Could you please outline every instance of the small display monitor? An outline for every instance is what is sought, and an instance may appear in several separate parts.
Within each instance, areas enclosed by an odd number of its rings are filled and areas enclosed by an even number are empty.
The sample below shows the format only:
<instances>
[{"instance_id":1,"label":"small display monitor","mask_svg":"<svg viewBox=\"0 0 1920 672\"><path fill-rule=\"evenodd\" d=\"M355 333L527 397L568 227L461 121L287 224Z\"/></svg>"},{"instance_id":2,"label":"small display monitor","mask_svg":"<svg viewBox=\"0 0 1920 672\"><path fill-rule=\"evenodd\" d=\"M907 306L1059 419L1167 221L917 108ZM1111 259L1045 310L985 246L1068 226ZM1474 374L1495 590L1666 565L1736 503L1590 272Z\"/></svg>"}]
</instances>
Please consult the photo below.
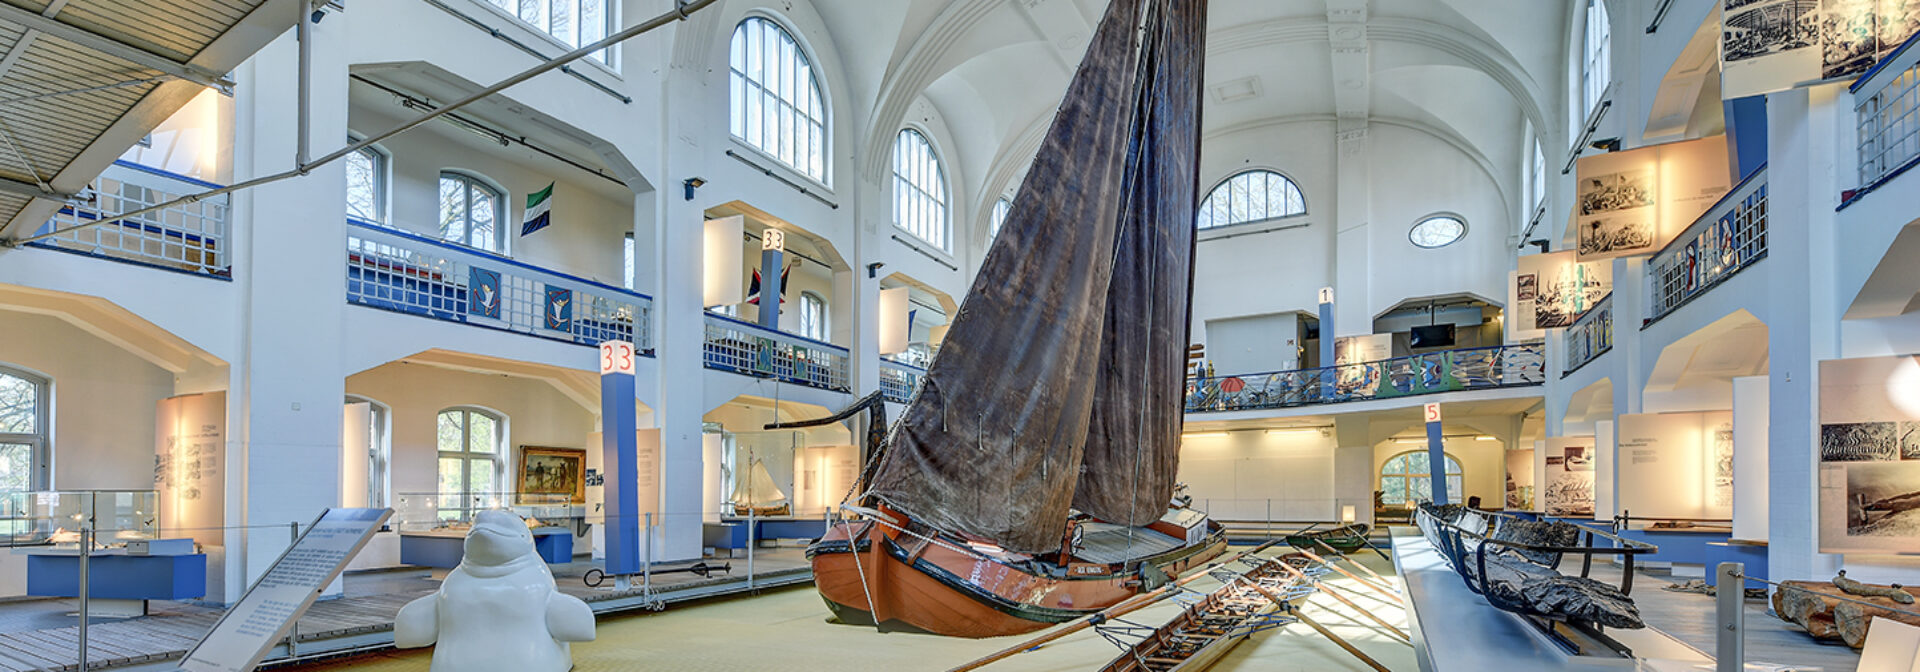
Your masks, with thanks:
<instances>
[{"instance_id":1,"label":"small display monitor","mask_svg":"<svg viewBox=\"0 0 1920 672\"><path fill-rule=\"evenodd\" d=\"M1411 348L1428 348L1447 347L1455 344L1455 324L1441 324L1440 325L1418 326L1412 328L1409 344Z\"/></svg>"}]
</instances>

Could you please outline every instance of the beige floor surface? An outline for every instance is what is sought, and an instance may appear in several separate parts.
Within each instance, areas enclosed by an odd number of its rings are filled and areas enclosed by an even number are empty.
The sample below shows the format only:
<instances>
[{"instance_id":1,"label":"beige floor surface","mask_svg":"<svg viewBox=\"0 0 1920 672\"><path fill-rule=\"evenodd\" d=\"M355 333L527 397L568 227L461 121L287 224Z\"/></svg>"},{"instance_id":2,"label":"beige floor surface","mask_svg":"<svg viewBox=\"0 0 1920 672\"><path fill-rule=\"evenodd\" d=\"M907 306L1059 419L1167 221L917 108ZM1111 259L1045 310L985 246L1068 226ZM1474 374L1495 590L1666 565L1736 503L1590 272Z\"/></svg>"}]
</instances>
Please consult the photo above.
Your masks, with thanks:
<instances>
[{"instance_id":1,"label":"beige floor surface","mask_svg":"<svg viewBox=\"0 0 1920 672\"><path fill-rule=\"evenodd\" d=\"M575 645L576 672L651 670L698 672L790 671L943 670L1018 643L1032 636L970 640L915 634L878 634L874 630L834 623L812 587L805 586L633 616L602 617L596 641ZM1351 656L1300 623L1255 635L1224 658L1213 670L1313 671L1370 670ZM1411 647L1327 596L1312 596L1305 613L1395 671L1416 669ZM1114 658L1119 649L1089 630L985 668L990 672L1062 672L1070 670L1096 670ZM429 669L431 650L387 652L294 669L311 671L352 669L374 672L424 672ZM1406 618L1397 605L1334 573L1328 578L1359 604L1404 630ZM1165 602L1127 617L1128 622L1156 626L1178 613L1179 606ZM1393 581L1390 564L1369 553L1360 560ZM1220 584L1205 577L1189 585L1197 591L1210 591Z\"/></svg>"}]
</instances>

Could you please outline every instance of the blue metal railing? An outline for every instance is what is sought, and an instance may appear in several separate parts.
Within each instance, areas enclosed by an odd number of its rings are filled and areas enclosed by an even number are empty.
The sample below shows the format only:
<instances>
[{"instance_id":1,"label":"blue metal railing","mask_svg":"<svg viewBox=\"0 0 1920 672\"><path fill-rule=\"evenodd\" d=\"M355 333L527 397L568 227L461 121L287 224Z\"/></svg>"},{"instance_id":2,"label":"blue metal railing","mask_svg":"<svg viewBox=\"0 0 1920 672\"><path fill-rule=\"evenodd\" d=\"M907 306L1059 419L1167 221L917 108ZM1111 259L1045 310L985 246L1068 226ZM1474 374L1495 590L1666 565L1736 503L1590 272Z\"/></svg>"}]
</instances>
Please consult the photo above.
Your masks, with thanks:
<instances>
[{"instance_id":1,"label":"blue metal railing","mask_svg":"<svg viewBox=\"0 0 1920 672\"><path fill-rule=\"evenodd\" d=\"M33 242L30 246L108 258L113 260L223 279L231 278L231 262L227 247L230 230L229 196L224 194L172 207L132 219L81 228L74 228L220 185L125 161L115 161L71 202L62 206L34 235L54 233L52 237Z\"/></svg>"},{"instance_id":2,"label":"blue metal railing","mask_svg":"<svg viewBox=\"0 0 1920 672\"><path fill-rule=\"evenodd\" d=\"M887 400L902 403L909 403L927 369L883 358L880 360L879 379L880 388Z\"/></svg>"},{"instance_id":3,"label":"blue metal railing","mask_svg":"<svg viewBox=\"0 0 1920 672\"><path fill-rule=\"evenodd\" d=\"M1653 255L1647 265L1648 315L1642 327L1649 326L1688 302L1765 257L1768 250L1767 168L1763 166L1730 191L1692 223L1686 230Z\"/></svg>"},{"instance_id":4,"label":"blue metal railing","mask_svg":"<svg viewBox=\"0 0 1920 672\"><path fill-rule=\"evenodd\" d=\"M1567 359L1562 377L1571 374L1610 350L1613 345L1612 293L1609 293L1598 301L1568 328L1563 336Z\"/></svg>"},{"instance_id":5,"label":"blue metal railing","mask_svg":"<svg viewBox=\"0 0 1920 672\"><path fill-rule=\"evenodd\" d=\"M1396 398L1454 391L1542 385L1545 379L1543 345L1536 343L1440 351L1379 361L1299 370L1189 378L1185 386L1186 412L1193 413L1266 409Z\"/></svg>"},{"instance_id":6,"label":"blue metal railing","mask_svg":"<svg viewBox=\"0 0 1920 672\"><path fill-rule=\"evenodd\" d=\"M704 364L706 368L759 377L770 377L789 383L842 392L850 392L848 369L848 349L828 343L766 328L726 316L709 312L705 314Z\"/></svg>"},{"instance_id":7,"label":"blue metal railing","mask_svg":"<svg viewBox=\"0 0 1920 672\"><path fill-rule=\"evenodd\" d=\"M607 340L628 340L644 355L653 356L650 323L653 301L646 295L439 240L350 218L346 238L348 303L585 345L594 345Z\"/></svg>"}]
</instances>

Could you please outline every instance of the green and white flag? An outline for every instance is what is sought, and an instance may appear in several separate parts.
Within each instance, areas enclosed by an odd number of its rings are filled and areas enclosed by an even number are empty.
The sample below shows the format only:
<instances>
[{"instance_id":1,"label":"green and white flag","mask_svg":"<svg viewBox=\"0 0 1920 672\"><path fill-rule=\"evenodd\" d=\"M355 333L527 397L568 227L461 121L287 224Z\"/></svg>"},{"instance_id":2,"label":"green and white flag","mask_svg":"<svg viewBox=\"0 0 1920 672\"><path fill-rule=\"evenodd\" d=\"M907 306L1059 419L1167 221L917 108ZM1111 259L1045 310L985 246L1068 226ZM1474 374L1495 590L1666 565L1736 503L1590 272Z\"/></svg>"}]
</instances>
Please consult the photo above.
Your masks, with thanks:
<instances>
[{"instance_id":1,"label":"green and white flag","mask_svg":"<svg viewBox=\"0 0 1920 672\"><path fill-rule=\"evenodd\" d=\"M550 205L554 186L551 182L547 187L528 196L527 198L521 234L523 237L548 226L550 222Z\"/></svg>"}]
</instances>

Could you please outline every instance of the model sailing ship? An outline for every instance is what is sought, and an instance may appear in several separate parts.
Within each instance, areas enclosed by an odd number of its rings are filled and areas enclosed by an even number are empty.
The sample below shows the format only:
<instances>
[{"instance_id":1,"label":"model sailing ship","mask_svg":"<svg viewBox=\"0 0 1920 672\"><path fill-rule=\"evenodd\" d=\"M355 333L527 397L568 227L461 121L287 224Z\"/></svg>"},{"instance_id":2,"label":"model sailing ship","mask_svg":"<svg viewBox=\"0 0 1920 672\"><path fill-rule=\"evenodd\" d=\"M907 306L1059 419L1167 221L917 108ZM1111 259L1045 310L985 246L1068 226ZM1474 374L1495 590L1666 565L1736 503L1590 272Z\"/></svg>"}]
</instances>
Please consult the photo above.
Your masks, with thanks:
<instances>
[{"instance_id":1,"label":"model sailing ship","mask_svg":"<svg viewBox=\"0 0 1920 672\"><path fill-rule=\"evenodd\" d=\"M869 445L851 509L865 518L836 524L808 552L820 593L842 621L976 638L1032 631L1099 611L1223 552L1224 531L1199 511L1171 505L1182 424L1182 385L1190 316L1205 0L1112 0L1023 185L950 331L901 421L882 437L878 397L870 397L839 417L869 408Z\"/></svg>"},{"instance_id":2,"label":"model sailing ship","mask_svg":"<svg viewBox=\"0 0 1920 672\"><path fill-rule=\"evenodd\" d=\"M791 503L775 483L763 460L757 457L751 459L744 479L738 479L734 490L728 500L736 516L786 516L792 514Z\"/></svg>"}]
</instances>

